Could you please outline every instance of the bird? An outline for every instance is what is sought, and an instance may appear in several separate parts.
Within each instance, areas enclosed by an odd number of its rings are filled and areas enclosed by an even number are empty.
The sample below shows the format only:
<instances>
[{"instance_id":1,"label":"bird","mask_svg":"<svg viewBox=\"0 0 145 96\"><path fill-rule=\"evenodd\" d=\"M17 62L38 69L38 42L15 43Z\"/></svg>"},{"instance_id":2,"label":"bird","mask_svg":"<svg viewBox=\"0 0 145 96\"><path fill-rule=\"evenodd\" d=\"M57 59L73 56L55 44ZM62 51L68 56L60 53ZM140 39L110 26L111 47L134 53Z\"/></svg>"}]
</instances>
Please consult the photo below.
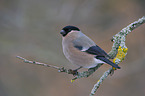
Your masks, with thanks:
<instances>
[{"instance_id":1,"label":"bird","mask_svg":"<svg viewBox=\"0 0 145 96\"><path fill-rule=\"evenodd\" d=\"M73 64L78 66L78 68L74 71L76 71L81 68L93 68L97 66L98 64L102 64L103 63L111 65L111 66L117 68L115 69L120 69L120 67L116 64L109 60L111 57L102 49L97 45L96 44L96 43L83 33L82 33L78 27L73 26L69 25L70 26L65 26L60 32L60 33L62 36L62 44L63 52L66 58Z\"/></svg>"}]
</instances>

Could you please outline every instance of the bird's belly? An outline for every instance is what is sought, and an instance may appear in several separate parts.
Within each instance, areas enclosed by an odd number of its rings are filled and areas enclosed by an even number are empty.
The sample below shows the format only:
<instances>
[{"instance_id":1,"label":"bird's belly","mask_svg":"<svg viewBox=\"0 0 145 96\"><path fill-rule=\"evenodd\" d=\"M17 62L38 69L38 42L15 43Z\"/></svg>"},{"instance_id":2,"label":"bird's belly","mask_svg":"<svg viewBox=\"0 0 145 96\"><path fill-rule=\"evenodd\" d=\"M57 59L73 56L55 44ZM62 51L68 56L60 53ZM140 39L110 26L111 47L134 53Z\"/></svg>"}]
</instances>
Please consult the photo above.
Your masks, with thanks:
<instances>
[{"instance_id":1,"label":"bird's belly","mask_svg":"<svg viewBox=\"0 0 145 96\"><path fill-rule=\"evenodd\" d=\"M84 53L86 52L81 52L81 51L75 48L66 48L62 51L64 51L64 54L67 59L73 64L84 67L85 68L91 68L89 67L93 65L95 68L96 65L95 64L94 55L88 54Z\"/></svg>"}]
</instances>

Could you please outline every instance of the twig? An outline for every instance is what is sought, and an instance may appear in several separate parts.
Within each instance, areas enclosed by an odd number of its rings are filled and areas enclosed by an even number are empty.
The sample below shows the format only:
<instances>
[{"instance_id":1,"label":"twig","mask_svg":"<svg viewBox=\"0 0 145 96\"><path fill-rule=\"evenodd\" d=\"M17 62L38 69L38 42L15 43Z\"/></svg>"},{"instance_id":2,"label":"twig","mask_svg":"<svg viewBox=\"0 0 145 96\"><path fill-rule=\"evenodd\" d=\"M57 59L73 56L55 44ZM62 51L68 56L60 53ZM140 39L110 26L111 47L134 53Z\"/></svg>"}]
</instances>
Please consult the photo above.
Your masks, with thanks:
<instances>
[{"instance_id":1,"label":"twig","mask_svg":"<svg viewBox=\"0 0 145 96\"><path fill-rule=\"evenodd\" d=\"M63 67L59 67L51 65L49 65L44 63L33 61L28 60L20 56L15 56L18 58L22 60L23 60L24 63L34 64L43 66L48 67L50 67L58 70L58 72L64 72L68 74L73 74L72 69L66 69ZM88 77L89 76L97 70L101 65L101 64L93 68L91 68L87 71L81 72L77 72L79 73L75 76L76 77L72 79L72 82L77 79L79 78Z\"/></svg>"},{"instance_id":2,"label":"twig","mask_svg":"<svg viewBox=\"0 0 145 96\"><path fill-rule=\"evenodd\" d=\"M18 58L22 60L23 60L24 63L34 64L43 66L47 67L51 67L57 69L59 69L59 67L50 65L47 64L34 61L31 61L24 58L20 56L15 56Z\"/></svg>"}]
</instances>

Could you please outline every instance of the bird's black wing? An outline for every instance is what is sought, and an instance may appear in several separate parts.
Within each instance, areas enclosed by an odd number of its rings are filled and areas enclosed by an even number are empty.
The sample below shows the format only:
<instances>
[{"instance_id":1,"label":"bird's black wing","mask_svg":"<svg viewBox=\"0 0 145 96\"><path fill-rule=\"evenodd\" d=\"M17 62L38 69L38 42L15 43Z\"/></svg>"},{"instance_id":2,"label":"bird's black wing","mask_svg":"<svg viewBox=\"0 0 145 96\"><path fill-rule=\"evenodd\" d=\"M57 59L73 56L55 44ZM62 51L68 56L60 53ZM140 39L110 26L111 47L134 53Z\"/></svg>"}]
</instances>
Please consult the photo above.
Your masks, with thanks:
<instances>
[{"instance_id":1,"label":"bird's black wing","mask_svg":"<svg viewBox=\"0 0 145 96\"><path fill-rule=\"evenodd\" d=\"M90 54L96 55L95 58L100 60L112 66L113 67L120 69L120 67L119 66L108 59L105 57L109 57L107 53L102 49L98 46L96 45L97 46L93 46L88 49L89 50L83 51L82 51L83 49L83 47L81 46L73 46L76 48L81 51L84 52L86 52Z\"/></svg>"},{"instance_id":2,"label":"bird's black wing","mask_svg":"<svg viewBox=\"0 0 145 96\"><path fill-rule=\"evenodd\" d=\"M108 56L108 54L102 49L98 46L97 45L95 46L90 47L88 50L86 50L87 53L99 56Z\"/></svg>"},{"instance_id":3,"label":"bird's black wing","mask_svg":"<svg viewBox=\"0 0 145 96\"><path fill-rule=\"evenodd\" d=\"M102 56L106 57L111 58L105 51L98 46L96 45L97 46L93 46L88 49L84 51L83 49L83 51L88 53L91 54L98 56ZM77 49L81 50L83 48L80 46L76 46Z\"/></svg>"},{"instance_id":4,"label":"bird's black wing","mask_svg":"<svg viewBox=\"0 0 145 96\"><path fill-rule=\"evenodd\" d=\"M73 41L74 47L83 52L86 52L93 55L102 56L109 57L107 53L93 42L90 38L83 34L81 34L80 37L74 40Z\"/></svg>"}]
</instances>

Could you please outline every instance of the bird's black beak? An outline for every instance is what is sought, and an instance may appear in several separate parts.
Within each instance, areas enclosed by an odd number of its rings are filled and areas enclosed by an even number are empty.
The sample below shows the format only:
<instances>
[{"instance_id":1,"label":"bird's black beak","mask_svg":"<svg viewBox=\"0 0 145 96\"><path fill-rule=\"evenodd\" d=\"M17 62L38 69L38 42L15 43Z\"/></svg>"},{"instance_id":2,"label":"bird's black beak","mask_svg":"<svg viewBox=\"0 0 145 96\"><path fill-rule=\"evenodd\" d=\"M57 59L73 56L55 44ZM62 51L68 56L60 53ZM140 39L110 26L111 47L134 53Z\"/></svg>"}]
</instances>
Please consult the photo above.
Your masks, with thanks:
<instances>
[{"instance_id":1,"label":"bird's black beak","mask_svg":"<svg viewBox=\"0 0 145 96\"><path fill-rule=\"evenodd\" d=\"M61 34L64 36L66 35L66 32L63 30L61 30L60 33Z\"/></svg>"}]
</instances>

